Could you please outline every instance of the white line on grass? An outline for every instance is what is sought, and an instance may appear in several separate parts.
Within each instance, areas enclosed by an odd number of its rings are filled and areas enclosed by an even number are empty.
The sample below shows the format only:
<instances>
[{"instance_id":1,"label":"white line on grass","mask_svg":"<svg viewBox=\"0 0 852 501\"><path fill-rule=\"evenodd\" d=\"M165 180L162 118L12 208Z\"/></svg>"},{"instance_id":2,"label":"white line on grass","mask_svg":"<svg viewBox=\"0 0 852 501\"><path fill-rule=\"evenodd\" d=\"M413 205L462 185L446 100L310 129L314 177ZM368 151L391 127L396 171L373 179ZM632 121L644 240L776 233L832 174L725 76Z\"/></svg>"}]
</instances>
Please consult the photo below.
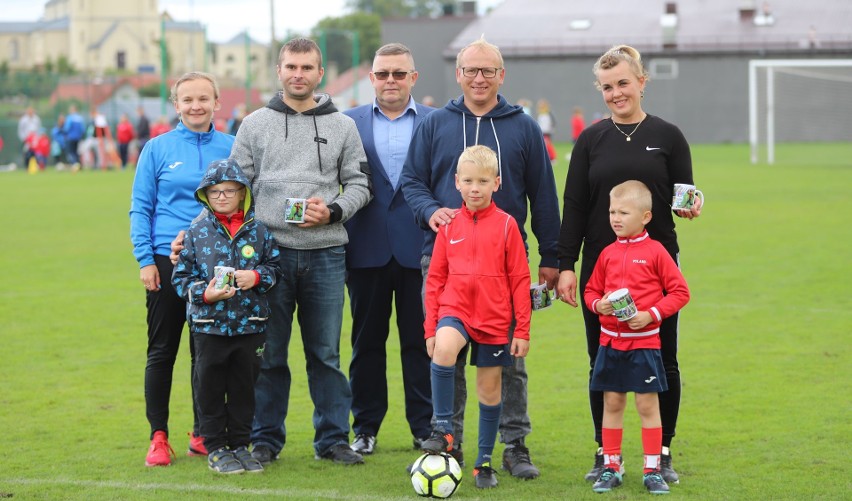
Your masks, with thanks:
<instances>
[{"instance_id":1,"label":"white line on grass","mask_svg":"<svg viewBox=\"0 0 852 501\"><path fill-rule=\"evenodd\" d=\"M3 479L10 484L27 485L57 485L81 487L131 490L136 491L149 491L155 489L180 492L198 492L221 493L262 496L270 496L303 499L321 499L372 500L410 499L410 497L393 498L384 496L356 495L344 491L328 490L249 488L214 485L208 486L191 484L187 485L101 481L76 480L72 479L35 479L20 478L16 479Z\"/></svg>"}]
</instances>

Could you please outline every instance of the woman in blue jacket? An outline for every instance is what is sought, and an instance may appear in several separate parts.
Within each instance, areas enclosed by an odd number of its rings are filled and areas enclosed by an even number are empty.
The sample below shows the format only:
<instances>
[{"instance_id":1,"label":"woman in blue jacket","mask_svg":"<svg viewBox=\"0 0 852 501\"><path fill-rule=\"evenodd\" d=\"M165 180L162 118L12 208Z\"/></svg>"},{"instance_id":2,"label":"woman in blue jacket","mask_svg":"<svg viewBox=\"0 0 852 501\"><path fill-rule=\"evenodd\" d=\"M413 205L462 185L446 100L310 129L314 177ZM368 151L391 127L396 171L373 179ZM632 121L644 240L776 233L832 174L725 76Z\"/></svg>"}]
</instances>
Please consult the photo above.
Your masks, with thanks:
<instances>
[{"instance_id":1,"label":"woman in blue jacket","mask_svg":"<svg viewBox=\"0 0 852 501\"><path fill-rule=\"evenodd\" d=\"M146 466L168 466L174 453L168 441L169 402L173 370L186 317L186 302L175 293L170 281L174 267L169 258L171 243L181 230L186 230L200 211L194 195L210 161L229 157L234 137L217 131L212 127L213 115L220 107L218 86L212 76L201 72L190 72L182 76L172 87L171 98L181 121L176 128L149 141L140 154L132 190L130 214L131 237L135 257L140 267L140 279L146 290L148 338L145 384L146 413L150 424L151 442L146 459ZM191 434L188 455L208 455L199 433L197 413L193 404L194 424ZM191 369L194 375L194 349L190 341Z\"/></svg>"}]
</instances>

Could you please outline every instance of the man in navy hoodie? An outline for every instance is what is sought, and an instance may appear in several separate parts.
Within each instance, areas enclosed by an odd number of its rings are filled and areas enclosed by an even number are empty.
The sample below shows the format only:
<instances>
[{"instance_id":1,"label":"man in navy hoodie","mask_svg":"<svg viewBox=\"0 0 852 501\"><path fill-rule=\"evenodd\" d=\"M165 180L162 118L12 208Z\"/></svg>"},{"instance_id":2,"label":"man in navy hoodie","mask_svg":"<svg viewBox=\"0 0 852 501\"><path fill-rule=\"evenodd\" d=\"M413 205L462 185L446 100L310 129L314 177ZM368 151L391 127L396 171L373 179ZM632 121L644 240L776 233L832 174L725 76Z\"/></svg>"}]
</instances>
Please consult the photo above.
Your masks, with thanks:
<instances>
[{"instance_id":1,"label":"man in navy hoodie","mask_svg":"<svg viewBox=\"0 0 852 501\"><path fill-rule=\"evenodd\" d=\"M430 230L425 241L421 265L424 276L428 273L436 233L441 226L450 224L455 208L461 207L462 199L455 187L455 165L465 147L477 144L485 145L497 152L501 187L494 195L495 203L516 219L525 242L527 237L525 229L528 201L532 220L532 229L538 242L540 259L538 281L553 289L558 278L557 243L560 225L558 201L553 172L541 130L534 119L524 113L521 107L512 105L498 92L505 76L502 56L498 48L481 38L464 47L457 56L456 79L462 89L463 95L425 117L412 139L401 177L403 193L421 227ZM512 366L503 369L503 411L500 424L501 441L506 444L502 467L517 478L532 479L539 476L539 471L532 463L524 438L532 431L527 409L527 376L523 358L517 358ZM462 442L464 404L466 397L464 371L456 369L454 428L457 448ZM464 365L464 355L460 355L457 368Z\"/></svg>"}]
</instances>

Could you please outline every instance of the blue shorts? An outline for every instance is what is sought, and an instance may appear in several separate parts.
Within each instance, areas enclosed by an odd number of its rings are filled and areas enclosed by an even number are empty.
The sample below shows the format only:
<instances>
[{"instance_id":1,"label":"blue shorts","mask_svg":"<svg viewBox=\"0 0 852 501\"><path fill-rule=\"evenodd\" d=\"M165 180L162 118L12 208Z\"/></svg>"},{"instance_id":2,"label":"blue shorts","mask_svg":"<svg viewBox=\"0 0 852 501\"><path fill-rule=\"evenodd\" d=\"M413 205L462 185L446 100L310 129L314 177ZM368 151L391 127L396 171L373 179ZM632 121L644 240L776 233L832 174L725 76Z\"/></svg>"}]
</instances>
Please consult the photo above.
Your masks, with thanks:
<instances>
[{"instance_id":1,"label":"blue shorts","mask_svg":"<svg viewBox=\"0 0 852 501\"><path fill-rule=\"evenodd\" d=\"M640 349L625 351L617 350L607 346L599 346L590 384L590 390L599 391L646 393L659 393L668 389L661 353L659 349Z\"/></svg>"},{"instance_id":2,"label":"blue shorts","mask_svg":"<svg viewBox=\"0 0 852 501\"><path fill-rule=\"evenodd\" d=\"M444 317L439 320L436 331L442 327L450 327L458 330L470 345L470 365L480 367L509 366L513 365L513 358L510 354L510 344L494 345L481 344L471 339L464 326L463 322L456 317Z\"/></svg>"}]
</instances>

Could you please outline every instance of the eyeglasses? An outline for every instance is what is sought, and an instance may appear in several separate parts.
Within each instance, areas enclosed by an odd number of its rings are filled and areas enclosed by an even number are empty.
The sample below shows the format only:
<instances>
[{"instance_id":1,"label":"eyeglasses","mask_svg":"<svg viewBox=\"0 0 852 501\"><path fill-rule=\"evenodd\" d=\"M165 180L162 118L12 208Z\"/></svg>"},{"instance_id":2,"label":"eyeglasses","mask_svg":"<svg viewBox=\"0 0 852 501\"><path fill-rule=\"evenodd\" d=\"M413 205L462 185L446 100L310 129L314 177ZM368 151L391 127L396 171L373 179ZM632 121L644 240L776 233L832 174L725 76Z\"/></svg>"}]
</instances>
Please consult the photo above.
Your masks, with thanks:
<instances>
[{"instance_id":1,"label":"eyeglasses","mask_svg":"<svg viewBox=\"0 0 852 501\"><path fill-rule=\"evenodd\" d=\"M480 71L484 78L494 78L497 74L502 68L492 67L476 68L478 67L462 67L461 69L464 76L471 78L475 78Z\"/></svg>"},{"instance_id":2,"label":"eyeglasses","mask_svg":"<svg viewBox=\"0 0 852 501\"><path fill-rule=\"evenodd\" d=\"M235 189L215 190L211 189L206 192L208 198L213 199L219 199L223 194L227 200L228 199L233 198L238 192L242 191L243 188Z\"/></svg>"},{"instance_id":3,"label":"eyeglasses","mask_svg":"<svg viewBox=\"0 0 852 501\"><path fill-rule=\"evenodd\" d=\"M388 79L388 77L392 75L394 80L404 80L408 74L415 72L413 71L395 71L391 72L385 71L372 72L376 79L383 81Z\"/></svg>"}]
</instances>

